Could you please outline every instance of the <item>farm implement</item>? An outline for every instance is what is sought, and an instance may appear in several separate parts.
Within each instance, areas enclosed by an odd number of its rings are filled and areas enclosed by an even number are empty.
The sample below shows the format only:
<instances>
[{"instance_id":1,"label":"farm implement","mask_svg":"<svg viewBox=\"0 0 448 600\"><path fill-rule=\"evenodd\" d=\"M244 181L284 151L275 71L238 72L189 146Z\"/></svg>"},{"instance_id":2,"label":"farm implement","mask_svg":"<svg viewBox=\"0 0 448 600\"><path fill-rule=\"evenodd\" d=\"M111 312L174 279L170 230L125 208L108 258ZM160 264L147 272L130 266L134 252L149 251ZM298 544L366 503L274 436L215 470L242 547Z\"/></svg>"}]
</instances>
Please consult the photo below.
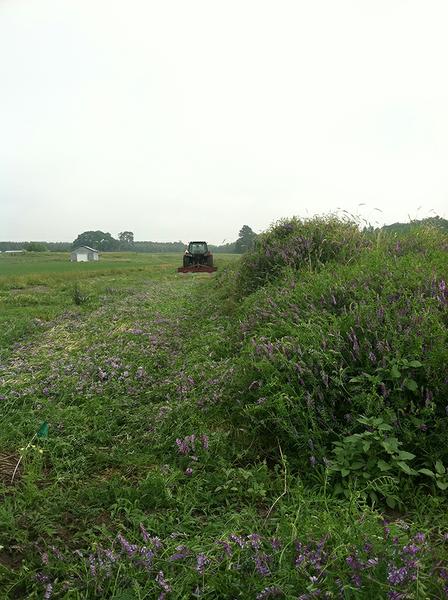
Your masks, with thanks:
<instances>
[{"instance_id":1,"label":"farm implement","mask_svg":"<svg viewBox=\"0 0 448 600\"><path fill-rule=\"evenodd\" d=\"M208 249L207 243L204 241L193 241L189 243L183 257L183 266L178 268L178 272L185 273L212 273L218 269L213 264L213 255Z\"/></svg>"}]
</instances>

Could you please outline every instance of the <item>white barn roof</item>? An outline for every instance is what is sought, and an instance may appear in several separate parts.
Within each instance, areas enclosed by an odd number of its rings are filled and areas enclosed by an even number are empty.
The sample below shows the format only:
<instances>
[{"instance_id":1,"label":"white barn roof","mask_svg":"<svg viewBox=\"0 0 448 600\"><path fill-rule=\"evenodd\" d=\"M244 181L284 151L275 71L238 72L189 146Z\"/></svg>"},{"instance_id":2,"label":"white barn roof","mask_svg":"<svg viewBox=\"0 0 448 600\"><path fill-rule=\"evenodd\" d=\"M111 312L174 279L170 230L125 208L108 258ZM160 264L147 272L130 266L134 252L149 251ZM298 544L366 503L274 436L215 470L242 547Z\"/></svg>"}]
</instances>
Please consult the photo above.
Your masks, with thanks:
<instances>
[{"instance_id":1,"label":"white barn roof","mask_svg":"<svg viewBox=\"0 0 448 600\"><path fill-rule=\"evenodd\" d=\"M98 250L92 248L84 245L80 246L79 246L72 251L73 252L77 252L78 250L85 249L89 250L89 251L98 253Z\"/></svg>"}]
</instances>

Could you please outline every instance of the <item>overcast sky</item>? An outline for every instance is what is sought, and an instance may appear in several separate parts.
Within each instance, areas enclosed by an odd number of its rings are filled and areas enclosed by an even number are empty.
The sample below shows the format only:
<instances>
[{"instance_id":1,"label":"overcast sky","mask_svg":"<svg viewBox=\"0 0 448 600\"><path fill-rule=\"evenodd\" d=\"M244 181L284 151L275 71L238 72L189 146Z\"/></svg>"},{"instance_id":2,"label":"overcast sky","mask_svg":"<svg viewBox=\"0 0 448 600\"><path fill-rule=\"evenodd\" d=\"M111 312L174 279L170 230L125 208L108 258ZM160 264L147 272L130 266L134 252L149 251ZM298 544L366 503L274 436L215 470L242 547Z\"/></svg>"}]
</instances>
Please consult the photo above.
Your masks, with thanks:
<instances>
[{"instance_id":1,"label":"overcast sky","mask_svg":"<svg viewBox=\"0 0 448 600\"><path fill-rule=\"evenodd\" d=\"M134 230L136 239L161 241L200 238L216 243L235 239L241 226L246 223L258 232L282 216L305 216L343 209L381 223L436 214L448 217L448 2L444 0L56 0L0 0L0 240L73 240L81 231L98 228L116 235L121 230Z\"/></svg>"}]
</instances>

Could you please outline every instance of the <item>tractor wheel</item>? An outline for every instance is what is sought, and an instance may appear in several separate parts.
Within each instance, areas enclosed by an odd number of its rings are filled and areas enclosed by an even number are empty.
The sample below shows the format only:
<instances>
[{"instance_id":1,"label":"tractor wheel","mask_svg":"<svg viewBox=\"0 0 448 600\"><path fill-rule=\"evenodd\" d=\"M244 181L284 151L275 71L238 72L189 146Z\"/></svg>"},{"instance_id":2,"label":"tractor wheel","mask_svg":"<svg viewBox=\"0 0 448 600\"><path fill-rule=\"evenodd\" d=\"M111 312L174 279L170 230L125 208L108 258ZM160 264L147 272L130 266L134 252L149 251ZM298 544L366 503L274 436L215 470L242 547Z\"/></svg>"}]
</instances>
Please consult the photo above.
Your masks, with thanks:
<instances>
[{"instance_id":1,"label":"tractor wheel","mask_svg":"<svg viewBox=\"0 0 448 600\"><path fill-rule=\"evenodd\" d=\"M213 257L214 256L210 255L208 257L207 255L207 260L206 262L207 266L212 267L213 267Z\"/></svg>"},{"instance_id":2,"label":"tractor wheel","mask_svg":"<svg viewBox=\"0 0 448 600\"><path fill-rule=\"evenodd\" d=\"M190 265L190 257L188 256L184 256L183 259L183 267L189 267Z\"/></svg>"}]
</instances>

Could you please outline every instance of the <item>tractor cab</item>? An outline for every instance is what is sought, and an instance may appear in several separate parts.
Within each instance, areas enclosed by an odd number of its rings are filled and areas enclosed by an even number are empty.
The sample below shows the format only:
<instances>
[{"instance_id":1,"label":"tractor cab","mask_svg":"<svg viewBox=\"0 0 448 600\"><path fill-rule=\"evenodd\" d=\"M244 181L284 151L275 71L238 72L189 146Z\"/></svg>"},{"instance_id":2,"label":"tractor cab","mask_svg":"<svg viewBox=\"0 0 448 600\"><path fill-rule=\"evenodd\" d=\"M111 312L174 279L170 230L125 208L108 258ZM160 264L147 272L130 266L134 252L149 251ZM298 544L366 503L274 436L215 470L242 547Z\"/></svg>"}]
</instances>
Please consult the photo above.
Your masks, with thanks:
<instances>
[{"instance_id":1,"label":"tractor cab","mask_svg":"<svg viewBox=\"0 0 448 600\"><path fill-rule=\"evenodd\" d=\"M186 251L186 254L197 255L206 255L208 252L208 246L206 242L200 241L193 241L195 242L190 242Z\"/></svg>"}]
</instances>

